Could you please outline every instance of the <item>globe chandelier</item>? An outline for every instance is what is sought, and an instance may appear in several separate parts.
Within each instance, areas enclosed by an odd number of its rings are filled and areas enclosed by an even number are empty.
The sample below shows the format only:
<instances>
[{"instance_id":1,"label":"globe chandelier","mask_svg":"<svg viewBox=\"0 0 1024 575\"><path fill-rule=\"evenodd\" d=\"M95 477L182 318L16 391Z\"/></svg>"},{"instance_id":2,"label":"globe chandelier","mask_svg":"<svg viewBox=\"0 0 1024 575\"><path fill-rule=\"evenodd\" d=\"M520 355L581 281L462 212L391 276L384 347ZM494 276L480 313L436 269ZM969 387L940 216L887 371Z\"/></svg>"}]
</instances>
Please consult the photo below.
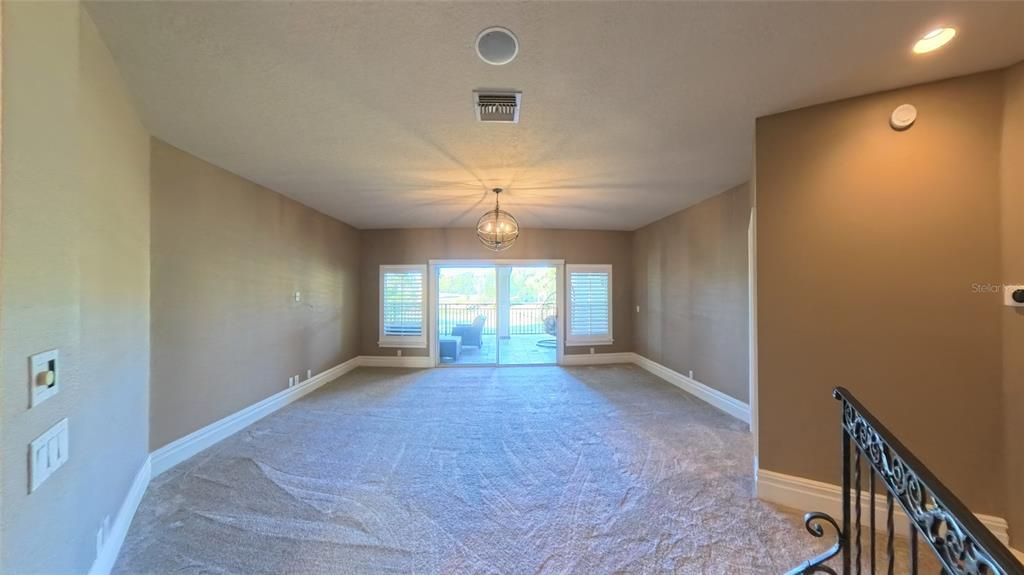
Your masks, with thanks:
<instances>
[{"instance_id":1,"label":"globe chandelier","mask_svg":"<svg viewBox=\"0 0 1024 575\"><path fill-rule=\"evenodd\" d=\"M483 214L477 222L477 235L480 241L489 249L496 252L502 251L510 247L519 236L519 225L516 219L509 213L500 208L499 197L503 190L499 188L494 188L495 198L495 208Z\"/></svg>"}]
</instances>

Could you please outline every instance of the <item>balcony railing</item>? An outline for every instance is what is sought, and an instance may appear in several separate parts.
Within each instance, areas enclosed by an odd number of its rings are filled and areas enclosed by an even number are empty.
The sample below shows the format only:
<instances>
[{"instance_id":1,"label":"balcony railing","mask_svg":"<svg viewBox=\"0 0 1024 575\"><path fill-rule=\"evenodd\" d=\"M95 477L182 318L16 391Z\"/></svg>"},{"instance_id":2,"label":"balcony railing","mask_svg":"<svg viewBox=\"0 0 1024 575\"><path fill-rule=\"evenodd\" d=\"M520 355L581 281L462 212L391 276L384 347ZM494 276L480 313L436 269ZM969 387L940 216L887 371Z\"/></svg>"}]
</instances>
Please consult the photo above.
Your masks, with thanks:
<instances>
[{"instance_id":1,"label":"balcony railing","mask_svg":"<svg viewBox=\"0 0 1024 575\"><path fill-rule=\"evenodd\" d=\"M919 567L919 547L929 549L941 565L942 575L1024 575L1024 567L1012 554L945 485L940 482L905 446L844 388L836 388L833 396L842 403L842 509L839 521L825 513L813 512L805 515L805 527L814 537L824 537L826 526L836 533L836 542L829 550L790 571L787 575L825 573L845 575L867 573L894 573L894 501L902 509L909 524L909 572L917 575ZM885 496L884 518L876 518L876 498L879 490ZM876 548L875 527L885 534L885 551ZM866 523L867 533L862 534L862 525ZM869 542L865 551L862 538ZM865 480L869 489L865 493L863 487Z\"/></svg>"},{"instance_id":2,"label":"balcony railing","mask_svg":"<svg viewBox=\"0 0 1024 575\"><path fill-rule=\"evenodd\" d=\"M484 315L486 319L483 331L483 335L495 335L497 331L497 306L493 304L469 304L439 303L438 326L441 334L449 334L454 326L460 324L470 324L480 315ZM509 309L509 317L506 319L509 335L542 335L546 333L544 324L545 318L556 314L556 306L552 304L512 304Z\"/></svg>"}]
</instances>

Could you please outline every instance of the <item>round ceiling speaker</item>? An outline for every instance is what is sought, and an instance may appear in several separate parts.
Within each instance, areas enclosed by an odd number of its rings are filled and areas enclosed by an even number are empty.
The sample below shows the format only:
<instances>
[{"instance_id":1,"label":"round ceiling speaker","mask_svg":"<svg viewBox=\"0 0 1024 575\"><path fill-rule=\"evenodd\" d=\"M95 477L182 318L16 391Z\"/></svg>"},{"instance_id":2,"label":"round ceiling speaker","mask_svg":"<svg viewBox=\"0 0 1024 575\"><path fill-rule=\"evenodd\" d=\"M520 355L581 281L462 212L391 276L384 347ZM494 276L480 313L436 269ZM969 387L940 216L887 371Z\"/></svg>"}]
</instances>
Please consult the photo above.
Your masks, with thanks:
<instances>
[{"instance_id":1,"label":"round ceiling speaker","mask_svg":"<svg viewBox=\"0 0 1024 575\"><path fill-rule=\"evenodd\" d=\"M504 65L514 60L518 53L519 45L516 36L508 29L501 27L491 27L482 31L478 36L476 42L476 50L479 56L484 62L494 65Z\"/></svg>"},{"instance_id":2,"label":"round ceiling speaker","mask_svg":"<svg viewBox=\"0 0 1024 575\"><path fill-rule=\"evenodd\" d=\"M890 119L890 126L897 131L903 131L908 129L913 125L916 120L917 115L917 111L916 107L910 104L904 104L897 107L892 113Z\"/></svg>"}]
</instances>

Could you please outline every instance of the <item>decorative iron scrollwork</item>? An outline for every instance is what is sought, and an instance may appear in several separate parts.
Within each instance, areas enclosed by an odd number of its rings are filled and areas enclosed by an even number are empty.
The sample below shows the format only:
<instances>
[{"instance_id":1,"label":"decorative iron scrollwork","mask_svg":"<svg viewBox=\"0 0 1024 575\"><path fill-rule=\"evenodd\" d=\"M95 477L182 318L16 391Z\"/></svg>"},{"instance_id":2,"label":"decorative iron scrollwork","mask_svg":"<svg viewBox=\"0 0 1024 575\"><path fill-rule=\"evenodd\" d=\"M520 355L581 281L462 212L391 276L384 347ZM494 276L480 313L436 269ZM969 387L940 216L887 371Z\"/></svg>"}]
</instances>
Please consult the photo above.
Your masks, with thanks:
<instances>
[{"instance_id":1,"label":"decorative iron scrollwork","mask_svg":"<svg viewBox=\"0 0 1024 575\"><path fill-rule=\"evenodd\" d=\"M813 537L821 538L826 534L822 523L827 524L835 531L836 541L832 547L819 555L787 573L787 575L807 575L815 573L827 573L831 575L837 575L835 570L825 563L838 555L844 547L844 539L842 530L838 524L830 515L820 512L811 512L804 515L805 528Z\"/></svg>"},{"instance_id":2,"label":"decorative iron scrollwork","mask_svg":"<svg viewBox=\"0 0 1024 575\"><path fill-rule=\"evenodd\" d=\"M880 478L887 491L888 571L892 572L893 500L898 501L910 519L914 532L911 540L912 562L916 562L916 537L920 536L932 549L948 575L1024 575L1024 567L1012 555L928 469L846 390L837 387L834 397L842 402L842 425L844 433L844 488L852 491L845 491L844 500L852 504L856 511L856 518L851 518L851 508L843 509L843 525L851 527L851 519L859 528L861 495L860 460L865 458L872 471L870 489L871 526L874 526L875 476ZM836 573L835 569L823 564L842 553L843 574L850 572L852 547L856 547L856 563L860 563L860 534L858 529L852 541L833 518L823 513L808 513L805 517L805 527L810 534L819 538L825 535L823 524L829 524L837 534L836 543L830 549L787 573L793 575L816 573ZM872 538L870 561L874 565L875 551ZM851 443L856 450L853 458L847 458Z\"/></svg>"},{"instance_id":3,"label":"decorative iron scrollwork","mask_svg":"<svg viewBox=\"0 0 1024 575\"><path fill-rule=\"evenodd\" d=\"M991 554L979 545L977 540L937 494L882 436L844 394L837 390L836 397L843 402L843 425L859 450L867 456L868 462L902 506L927 543L931 546L947 571L952 575L983 575L998 574L1017 575L1018 571L1009 571L1001 567Z\"/></svg>"}]
</instances>

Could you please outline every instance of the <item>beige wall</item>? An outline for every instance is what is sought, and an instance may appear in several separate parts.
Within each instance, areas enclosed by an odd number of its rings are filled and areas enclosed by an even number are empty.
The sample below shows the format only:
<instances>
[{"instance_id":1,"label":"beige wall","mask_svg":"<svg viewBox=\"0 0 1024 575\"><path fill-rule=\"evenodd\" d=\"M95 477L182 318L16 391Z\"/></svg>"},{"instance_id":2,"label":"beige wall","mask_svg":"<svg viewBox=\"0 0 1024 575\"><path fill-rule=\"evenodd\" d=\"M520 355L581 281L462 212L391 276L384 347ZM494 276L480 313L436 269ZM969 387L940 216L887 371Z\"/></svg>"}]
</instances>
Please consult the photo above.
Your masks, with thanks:
<instances>
[{"instance_id":1,"label":"beige wall","mask_svg":"<svg viewBox=\"0 0 1024 575\"><path fill-rule=\"evenodd\" d=\"M635 352L685 375L691 369L698 381L745 402L749 400L749 320L748 229L750 214L750 185L744 184L637 230L633 239L633 299L640 308L633 325Z\"/></svg>"},{"instance_id":2,"label":"beige wall","mask_svg":"<svg viewBox=\"0 0 1024 575\"><path fill-rule=\"evenodd\" d=\"M152 273L151 448L157 448L287 388L288 378L298 373L305 381L307 369L316 374L358 355L358 232L353 228L153 138L152 145ZM294 302L293 292L301 292L301 302Z\"/></svg>"},{"instance_id":3,"label":"beige wall","mask_svg":"<svg viewBox=\"0 0 1024 575\"><path fill-rule=\"evenodd\" d=\"M1024 62L1007 70L1003 127L1001 172L1003 273L1002 280L1005 284L1024 285L1024 256L1021 251L1024 241ZM1024 308L1007 308L1002 309L1003 347L1003 372L1007 468L1008 518L1014 545L1018 548L1024 548L1024 456Z\"/></svg>"},{"instance_id":4,"label":"beige wall","mask_svg":"<svg viewBox=\"0 0 1024 575\"><path fill-rule=\"evenodd\" d=\"M977 512L1005 515L1002 475L1000 295L974 293L973 283L997 282L1000 276L999 169L1003 79L1001 73L987 73L817 106L759 119L756 128L760 462L764 469L834 483L839 480L839 409L829 392L837 384L850 389ZM887 125L890 112L903 102L916 105L920 116L912 129L896 133Z\"/></svg>"},{"instance_id":5,"label":"beige wall","mask_svg":"<svg viewBox=\"0 0 1024 575\"><path fill-rule=\"evenodd\" d=\"M0 338L2 373L0 434L3 438L2 475L2 573L84 573L95 559L96 534L106 516L114 517L148 452L149 254L148 135L137 118L112 60L89 17L74 3L3 3L3 143ZM29 496L26 445L63 417L69 418L69 461ZM28 411L27 356L52 348L60 348L61 393Z\"/></svg>"},{"instance_id":6,"label":"beige wall","mask_svg":"<svg viewBox=\"0 0 1024 575\"><path fill-rule=\"evenodd\" d=\"M472 229L398 229L393 230L365 230L361 232L363 249L361 281L361 354L395 356L396 349L378 347L379 327L379 266L394 264L427 264L430 259L564 259L566 264L611 264L613 268L613 345L595 346L595 351L601 353L632 351L631 322L631 267L630 232L535 229L526 229L512 247L501 253L491 252L481 245ZM428 355L428 350L405 349L402 354L412 356ZM566 353L588 353L588 347L566 347Z\"/></svg>"}]
</instances>

